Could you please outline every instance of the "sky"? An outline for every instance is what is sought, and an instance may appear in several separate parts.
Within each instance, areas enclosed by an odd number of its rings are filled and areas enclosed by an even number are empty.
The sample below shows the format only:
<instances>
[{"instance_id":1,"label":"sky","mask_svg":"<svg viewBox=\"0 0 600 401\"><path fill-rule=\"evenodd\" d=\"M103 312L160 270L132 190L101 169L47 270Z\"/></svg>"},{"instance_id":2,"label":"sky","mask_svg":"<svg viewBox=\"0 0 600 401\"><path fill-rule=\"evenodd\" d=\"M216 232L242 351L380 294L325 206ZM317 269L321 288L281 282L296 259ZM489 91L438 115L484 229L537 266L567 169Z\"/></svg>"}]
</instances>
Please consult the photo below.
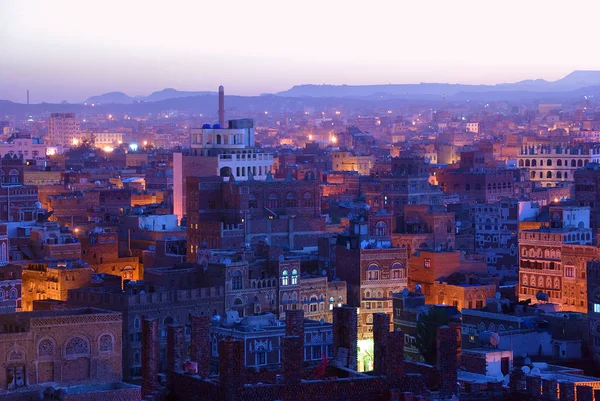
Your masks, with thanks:
<instances>
[{"instance_id":1,"label":"sky","mask_svg":"<svg viewBox=\"0 0 600 401\"><path fill-rule=\"evenodd\" d=\"M600 53L595 50L597 18L600 8L598 0L369 0L276 0L165 0L0 0L0 98L25 103L27 88L31 93L31 102L82 102L90 96L118 90L129 95L144 95L169 87L184 90L216 90L221 83L229 94L254 95L277 92L299 84L374 84L436 82L490 84L537 78L556 80L574 70L600 69Z\"/></svg>"}]
</instances>

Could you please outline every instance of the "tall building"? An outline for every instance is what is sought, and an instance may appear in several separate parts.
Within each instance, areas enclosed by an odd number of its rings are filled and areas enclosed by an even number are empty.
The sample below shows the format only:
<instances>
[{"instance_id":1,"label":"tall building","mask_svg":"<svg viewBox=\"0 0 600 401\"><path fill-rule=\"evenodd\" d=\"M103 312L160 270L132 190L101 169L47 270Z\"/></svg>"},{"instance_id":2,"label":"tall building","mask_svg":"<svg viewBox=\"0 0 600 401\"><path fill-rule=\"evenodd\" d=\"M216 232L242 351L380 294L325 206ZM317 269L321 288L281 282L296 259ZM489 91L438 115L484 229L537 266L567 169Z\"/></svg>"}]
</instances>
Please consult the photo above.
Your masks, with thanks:
<instances>
[{"instance_id":1,"label":"tall building","mask_svg":"<svg viewBox=\"0 0 600 401\"><path fill-rule=\"evenodd\" d=\"M65 146L73 143L74 139L79 139L80 135L80 125L74 113L52 113L49 120L47 140L49 145L61 145Z\"/></svg>"}]
</instances>

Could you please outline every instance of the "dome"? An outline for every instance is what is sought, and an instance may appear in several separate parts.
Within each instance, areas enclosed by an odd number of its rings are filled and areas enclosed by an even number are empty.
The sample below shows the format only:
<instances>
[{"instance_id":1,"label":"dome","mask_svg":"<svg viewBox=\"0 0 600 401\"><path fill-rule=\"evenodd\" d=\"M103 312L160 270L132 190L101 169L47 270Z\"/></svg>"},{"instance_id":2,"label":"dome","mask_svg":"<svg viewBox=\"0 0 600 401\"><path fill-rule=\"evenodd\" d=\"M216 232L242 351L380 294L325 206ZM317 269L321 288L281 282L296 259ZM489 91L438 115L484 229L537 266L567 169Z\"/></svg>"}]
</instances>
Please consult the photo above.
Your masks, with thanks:
<instances>
[{"instance_id":1,"label":"dome","mask_svg":"<svg viewBox=\"0 0 600 401\"><path fill-rule=\"evenodd\" d=\"M94 184L96 187L100 187L102 185L100 181L98 180L97 181L96 180Z\"/></svg>"},{"instance_id":2,"label":"dome","mask_svg":"<svg viewBox=\"0 0 600 401\"><path fill-rule=\"evenodd\" d=\"M42 207L42 203L38 201L39 202L35 202L35 209L41 209Z\"/></svg>"},{"instance_id":3,"label":"dome","mask_svg":"<svg viewBox=\"0 0 600 401\"><path fill-rule=\"evenodd\" d=\"M211 125L209 124L203 124L202 128L205 129L210 129L211 127Z\"/></svg>"},{"instance_id":4,"label":"dome","mask_svg":"<svg viewBox=\"0 0 600 401\"><path fill-rule=\"evenodd\" d=\"M220 129L222 128L220 124L215 124L211 127L214 129Z\"/></svg>"}]
</instances>

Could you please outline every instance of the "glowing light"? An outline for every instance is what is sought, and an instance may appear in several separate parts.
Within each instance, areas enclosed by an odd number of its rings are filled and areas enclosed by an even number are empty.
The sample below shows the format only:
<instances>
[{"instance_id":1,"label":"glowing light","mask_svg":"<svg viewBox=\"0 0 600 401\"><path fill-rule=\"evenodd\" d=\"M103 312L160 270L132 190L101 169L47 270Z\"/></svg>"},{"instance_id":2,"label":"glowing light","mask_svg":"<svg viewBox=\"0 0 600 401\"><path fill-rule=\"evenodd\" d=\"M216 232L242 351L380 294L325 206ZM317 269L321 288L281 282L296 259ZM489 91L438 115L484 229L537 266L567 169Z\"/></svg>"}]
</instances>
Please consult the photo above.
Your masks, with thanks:
<instances>
[{"instance_id":1,"label":"glowing light","mask_svg":"<svg viewBox=\"0 0 600 401\"><path fill-rule=\"evenodd\" d=\"M112 119L113 118L112 114L109 114L108 117L108 119Z\"/></svg>"},{"instance_id":2,"label":"glowing light","mask_svg":"<svg viewBox=\"0 0 600 401\"><path fill-rule=\"evenodd\" d=\"M79 231L79 228L75 228L74 231L76 233L80 232Z\"/></svg>"},{"instance_id":3,"label":"glowing light","mask_svg":"<svg viewBox=\"0 0 600 401\"><path fill-rule=\"evenodd\" d=\"M392 114L392 110L388 110L387 112L388 114Z\"/></svg>"},{"instance_id":4,"label":"glowing light","mask_svg":"<svg viewBox=\"0 0 600 401\"><path fill-rule=\"evenodd\" d=\"M118 140L118 143L119 145L122 144L122 140Z\"/></svg>"},{"instance_id":5,"label":"glowing light","mask_svg":"<svg viewBox=\"0 0 600 401\"><path fill-rule=\"evenodd\" d=\"M148 141L143 141L143 145L146 146L148 145Z\"/></svg>"},{"instance_id":6,"label":"glowing light","mask_svg":"<svg viewBox=\"0 0 600 401\"><path fill-rule=\"evenodd\" d=\"M335 113L336 115L340 115L342 113L340 111L336 111Z\"/></svg>"},{"instance_id":7,"label":"glowing light","mask_svg":"<svg viewBox=\"0 0 600 401\"><path fill-rule=\"evenodd\" d=\"M109 153L113 151L114 149L114 148L110 146L106 146L102 149L106 152Z\"/></svg>"},{"instance_id":8,"label":"glowing light","mask_svg":"<svg viewBox=\"0 0 600 401\"><path fill-rule=\"evenodd\" d=\"M310 133L308 137L309 139L310 140L312 141L313 139L313 135L311 134Z\"/></svg>"},{"instance_id":9,"label":"glowing light","mask_svg":"<svg viewBox=\"0 0 600 401\"><path fill-rule=\"evenodd\" d=\"M78 146L79 144L79 140L77 138L73 138L72 142L73 146Z\"/></svg>"},{"instance_id":10,"label":"glowing light","mask_svg":"<svg viewBox=\"0 0 600 401\"><path fill-rule=\"evenodd\" d=\"M129 149L134 152L138 150L138 144L134 143L132 143L129 145Z\"/></svg>"},{"instance_id":11,"label":"glowing light","mask_svg":"<svg viewBox=\"0 0 600 401\"><path fill-rule=\"evenodd\" d=\"M334 135L333 134L330 138L330 142L333 144L336 144L338 142L338 138Z\"/></svg>"},{"instance_id":12,"label":"glowing light","mask_svg":"<svg viewBox=\"0 0 600 401\"><path fill-rule=\"evenodd\" d=\"M264 114L267 115L268 115L268 111L265 111Z\"/></svg>"},{"instance_id":13,"label":"glowing light","mask_svg":"<svg viewBox=\"0 0 600 401\"><path fill-rule=\"evenodd\" d=\"M46 155L51 156L56 154L56 149L54 148L47 148L46 153Z\"/></svg>"},{"instance_id":14,"label":"glowing light","mask_svg":"<svg viewBox=\"0 0 600 401\"><path fill-rule=\"evenodd\" d=\"M555 197L557 198L554 198L554 202L557 203L559 202L559 198Z\"/></svg>"}]
</instances>

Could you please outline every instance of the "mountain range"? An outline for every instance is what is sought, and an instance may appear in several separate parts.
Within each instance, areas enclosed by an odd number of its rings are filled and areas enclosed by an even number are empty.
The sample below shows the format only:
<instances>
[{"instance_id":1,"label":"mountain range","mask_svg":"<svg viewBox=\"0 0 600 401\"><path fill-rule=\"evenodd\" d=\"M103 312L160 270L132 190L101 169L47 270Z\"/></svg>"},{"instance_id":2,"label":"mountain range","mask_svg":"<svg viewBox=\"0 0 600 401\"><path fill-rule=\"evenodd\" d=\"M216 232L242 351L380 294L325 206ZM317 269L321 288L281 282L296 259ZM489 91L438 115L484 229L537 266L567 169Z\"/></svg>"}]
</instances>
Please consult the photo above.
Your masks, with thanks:
<instances>
[{"instance_id":1,"label":"mountain range","mask_svg":"<svg viewBox=\"0 0 600 401\"><path fill-rule=\"evenodd\" d=\"M122 92L111 92L100 95L93 96L87 99L84 103L105 104L130 104L140 102L157 102L169 99L215 94L218 92L204 91L180 91L173 88L167 88L160 91L156 91L147 96L136 96L132 97Z\"/></svg>"}]
</instances>

